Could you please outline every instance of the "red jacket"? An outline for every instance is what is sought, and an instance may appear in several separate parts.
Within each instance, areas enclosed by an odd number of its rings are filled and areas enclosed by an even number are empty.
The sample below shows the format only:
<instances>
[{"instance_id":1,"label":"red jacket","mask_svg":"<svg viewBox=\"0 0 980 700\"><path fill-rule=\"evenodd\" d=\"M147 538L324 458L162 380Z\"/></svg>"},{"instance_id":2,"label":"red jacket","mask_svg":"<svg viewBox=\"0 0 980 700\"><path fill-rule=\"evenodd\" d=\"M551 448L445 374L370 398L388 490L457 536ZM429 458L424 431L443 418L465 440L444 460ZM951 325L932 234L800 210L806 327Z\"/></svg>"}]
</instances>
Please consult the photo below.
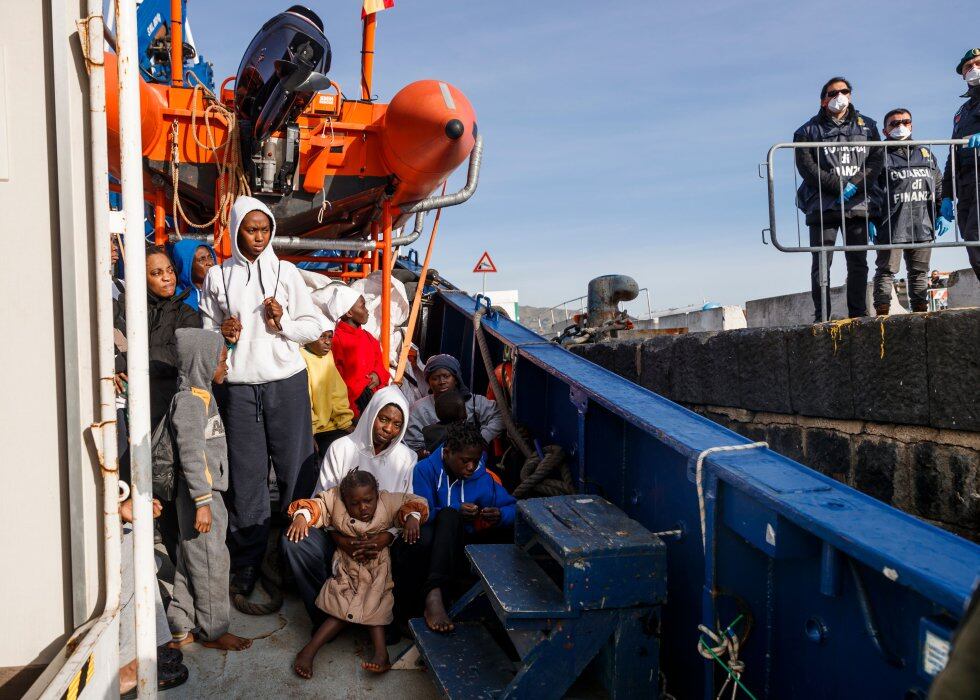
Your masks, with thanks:
<instances>
[{"instance_id":1,"label":"red jacket","mask_svg":"<svg viewBox=\"0 0 980 700\"><path fill-rule=\"evenodd\" d=\"M386 386L390 381L387 363L383 359L379 341L363 329L342 321L337 324L333 337L332 352L336 366L347 387L349 403L356 417L361 414L357 401L365 391L370 381L368 375L374 371L381 381L377 388Z\"/></svg>"}]
</instances>

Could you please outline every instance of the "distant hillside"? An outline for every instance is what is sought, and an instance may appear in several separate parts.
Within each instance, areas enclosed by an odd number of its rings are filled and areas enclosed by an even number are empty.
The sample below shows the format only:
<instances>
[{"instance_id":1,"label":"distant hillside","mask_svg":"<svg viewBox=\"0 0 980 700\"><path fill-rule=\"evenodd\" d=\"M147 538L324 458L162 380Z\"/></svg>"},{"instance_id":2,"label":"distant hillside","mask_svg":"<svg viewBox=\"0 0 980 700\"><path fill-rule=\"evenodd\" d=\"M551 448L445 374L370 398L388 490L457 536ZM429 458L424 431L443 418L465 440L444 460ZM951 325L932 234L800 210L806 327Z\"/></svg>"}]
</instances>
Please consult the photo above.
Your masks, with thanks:
<instances>
[{"instance_id":1,"label":"distant hillside","mask_svg":"<svg viewBox=\"0 0 980 700\"><path fill-rule=\"evenodd\" d=\"M550 330L552 323L551 309L547 308L528 306L521 305L519 310L521 324L536 332L542 333Z\"/></svg>"}]
</instances>

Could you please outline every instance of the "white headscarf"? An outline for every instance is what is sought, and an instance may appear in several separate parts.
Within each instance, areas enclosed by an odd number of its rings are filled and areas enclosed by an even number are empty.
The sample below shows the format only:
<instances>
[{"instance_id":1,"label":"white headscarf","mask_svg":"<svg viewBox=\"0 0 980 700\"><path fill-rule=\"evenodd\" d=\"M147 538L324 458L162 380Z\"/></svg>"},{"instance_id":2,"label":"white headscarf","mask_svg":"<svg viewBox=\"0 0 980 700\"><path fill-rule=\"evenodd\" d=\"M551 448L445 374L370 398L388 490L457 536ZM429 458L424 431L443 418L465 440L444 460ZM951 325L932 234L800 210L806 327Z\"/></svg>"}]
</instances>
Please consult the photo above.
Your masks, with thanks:
<instances>
[{"instance_id":1,"label":"white headscarf","mask_svg":"<svg viewBox=\"0 0 980 700\"><path fill-rule=\"evenodd\" d=\"M336 323L355 305L361 296L360 292L342 284L332 285L323 290L324 294L319 298L323 299L322 307L329 319Z\"/></svg>"}]
</instances>

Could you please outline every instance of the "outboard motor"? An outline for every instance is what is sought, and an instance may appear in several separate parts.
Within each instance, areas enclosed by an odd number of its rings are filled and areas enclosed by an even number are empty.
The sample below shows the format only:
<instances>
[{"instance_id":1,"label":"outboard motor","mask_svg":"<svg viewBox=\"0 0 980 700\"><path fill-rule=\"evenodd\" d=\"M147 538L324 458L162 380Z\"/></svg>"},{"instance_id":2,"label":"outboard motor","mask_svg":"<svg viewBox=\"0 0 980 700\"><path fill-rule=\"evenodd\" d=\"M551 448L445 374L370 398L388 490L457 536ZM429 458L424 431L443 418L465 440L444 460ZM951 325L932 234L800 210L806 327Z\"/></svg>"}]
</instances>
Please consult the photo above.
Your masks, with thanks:
<instances>
[{"instance_id":1,"label":"outboard motor","mask_svg":"<svg viewBox=\"0 0 980 700\"><path fill-rule=\"evenodd\" d=\"M261 194L282 194L292 189L299 153L299 132L296 119L318 91L329 87L330 82L325 74L329 71L331 60L330 45L323 33L323 21L311 10L297 4L268 21L255 36L244 55L236 76L235 99L236 109L242 121L241 130L243 162L250 171L250 179L254 191ZM284 136L271 136L277 131L285 131Z\"/></svg>"}]
</instances>

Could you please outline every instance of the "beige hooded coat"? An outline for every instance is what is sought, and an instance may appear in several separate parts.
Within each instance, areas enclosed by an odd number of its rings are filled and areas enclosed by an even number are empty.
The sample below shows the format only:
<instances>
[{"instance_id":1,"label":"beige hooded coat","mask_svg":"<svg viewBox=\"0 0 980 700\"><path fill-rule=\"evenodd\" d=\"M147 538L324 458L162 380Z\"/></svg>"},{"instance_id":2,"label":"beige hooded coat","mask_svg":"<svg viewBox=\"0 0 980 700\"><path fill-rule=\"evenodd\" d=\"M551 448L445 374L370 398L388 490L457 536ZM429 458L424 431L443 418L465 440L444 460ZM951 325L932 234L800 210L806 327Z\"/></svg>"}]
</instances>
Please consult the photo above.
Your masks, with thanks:
<instances>
[{"instance_id":1,"label":"beige hooded coat","mask_svg":"<svg viewBox=\"0 0 980 700\"><path fill-rule=\"evenodd\" d=\"M372 626L390 624L393 619L393 584L389 549L385 548L373 559L361 564L338 548L334 554L331 576L324 585L316 600L316 605L330 615L346 622ZM420 513L422 523L427 519L428 509L425 499L410 493L392 493L380 490L377 508L371 522L361 521L349 515L341 497L338 486L318 494L314 498L295 501L288 508L290 519L297 510L308 509L312 517L310 527L329 527L346 536L365 538L378 534L393 527L403 526L410 513Z\"/></svg>"}]
</instances>

